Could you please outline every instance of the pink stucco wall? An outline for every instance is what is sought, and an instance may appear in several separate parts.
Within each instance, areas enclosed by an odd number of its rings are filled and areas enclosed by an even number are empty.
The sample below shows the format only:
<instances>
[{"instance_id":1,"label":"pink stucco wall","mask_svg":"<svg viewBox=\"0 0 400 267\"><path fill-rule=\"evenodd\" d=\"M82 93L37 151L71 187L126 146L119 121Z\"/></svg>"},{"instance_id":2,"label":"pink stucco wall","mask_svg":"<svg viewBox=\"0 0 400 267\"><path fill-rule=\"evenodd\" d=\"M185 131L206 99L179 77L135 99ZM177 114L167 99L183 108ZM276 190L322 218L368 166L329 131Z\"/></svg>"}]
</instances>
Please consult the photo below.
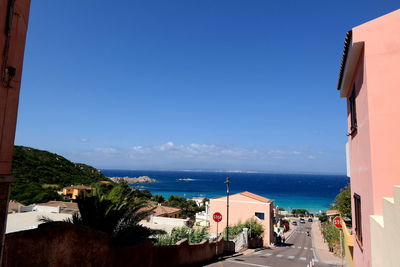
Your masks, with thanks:
<instances>
[{"instance_id":1,"label":"pink stucco wall","mask_svg":"<svg viewBox=\"0 0 400 267\"><path fill-rule=\"evenodd\" d=\"M373 213L372 182L370 136L369 114L368 111L368 89L365 80L365 63L362 57L357 68L355 82L356 96L357 118L358 129L357 134L352 137L349 137L350 153L350 165L351 185L352 195L356 193L361 196L362 206L363 243L362 247L355 241L354 254L355 256L361 264L356 266L368 266L369 262L370 248L369 221L369 217L368 215ZM352 203L353 215L355 214L354 209L354 203ZM348 114L348 121L350 121L350 114ZM355 218L353 216L353 222L355 222ZM354 229L355 224L353 224Z\"/></svg>"},{"instance_id":2,"label":"pink stucco wall","mask_svg":"<svg viewBox=\"0 0 400 267\"><path fill-rule=\"evenodd\" d=\"M381 201L383 197L392 196L392 186L400 184L400 162L398 154L400 150L400 51L400 9L389 14L361 25L353 29L353 43L364 42L364 50L358 63L354 80L357 93L356 105L358 128L356 134L349 137L350 153L350 169L352 193L361 195L363 235L363 246L358 242L354 242L354 262L356 266L366 267L371 266L370 222L369 215L382 215Z\"/></svg>"},{"instance_id":3,"label":"pink stucco wall","mask_svg":"<svg viewBox=\"0 0 400 267\"><path fill-rule=\"evenodd\" d=\"M254 218L256 212L262 212L265 216L265 220L258 220L264 227L265 231L263 236L264 244L267 246L274 242L273 239L273 222L272 224L273 216L273 201L267 202L262 202L255 199L244 196L240 194L230 195L229 204L229 225L234 225L239 222L243 222L250 218ZM223 216L223 220L219 223L218 230L220 234L226 227L226 197L222 197L220 198L215 198L210 200L210 233L214 235L217 231L217 223L213 221L212 216L215 212L220 212Z\"/></svg>"}]
</instances>

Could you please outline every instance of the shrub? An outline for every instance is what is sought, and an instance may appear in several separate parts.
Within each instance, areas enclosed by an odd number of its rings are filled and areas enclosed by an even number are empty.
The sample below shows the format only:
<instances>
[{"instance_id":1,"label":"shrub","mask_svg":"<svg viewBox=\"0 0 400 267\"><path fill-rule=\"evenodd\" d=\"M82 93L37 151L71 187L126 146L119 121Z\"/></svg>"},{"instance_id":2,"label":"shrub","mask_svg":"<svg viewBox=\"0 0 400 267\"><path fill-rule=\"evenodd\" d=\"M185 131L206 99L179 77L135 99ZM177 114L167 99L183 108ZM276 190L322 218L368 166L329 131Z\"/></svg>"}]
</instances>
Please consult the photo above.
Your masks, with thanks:
<instances>
[{"instance_id":1,"label":"shrub","mask_svg":"<svg viewBox=\"0 0 400 267\"><path fill-rule=\"evenodd\" d=\"M328 246L331 250L332 249L340 242L339 237L340 239L340 233L338 229L332 224L328 222L327 222L323 224L322 225L322 229L323 235L328 244Z\"/></svg>"},{"instance_id":2,"label":"shrub","mask_svg":"<svg viewBox=\"0 0 400 267\"><path fill-rule=\"evenodd\" d=\"M200 207L197 205L195 201L178 196L171 195L169 198L164 201L165 206L175 207L181 209L181 216L184 218L195 218L195 214L198 212L203 211L205 210L204 206Z\"/></svg>"},{"instance_id":3,"label":"shrub","mask_svg":"<svg viewBox=\"0 0 400 267\"><path fill-rule=\"evenodd\" d=\"M172 229L171 234L164 234L158 235L156 236L154 244L157 246L161 246L172 245L176 244L177 242L183 239L188 239L189 244L195 244L200 243L200 242L209 238L209 235L206 228L202 228L198 229L195 230L187 227L176 227Z\"/></svg>"},{"instance_id":4,"label":"shrub","mask_svg":"<svg viewBox=\"0 0 400 267\"><path fill-rule=\"evenodd\" d=\"M338 195L336 196L333 208L337 209L343 217L351 218L352 217L351 206L351 191L350 186L345 187L347 188L342 189Z\"/></svg>"},{"instance_id":5,"label":"shrub","mask_svg":"<svg viewBox=\"0 0 400 267\"><path fill-rule=\"evenodd\" d=\"M243 228L248 228L248 235L250 238L254 238L259 237L263 234L264 230L264 228L257 220L257 219L252 218L254 219L249 219L247 220L243 223L240 222L235 225L229 227L229 239L231 240L233 239L243 231ZM223 233L223 236L226 237L226 227Z\"/></svg>"},{"instance_id":6,"label":"shrub","mask_svg":"<svg viewBox=\"0 0 400 267\"><path fill-rule=\"evenodd\" d=\"M328 221L328 217L326 213L327 212L323 212L319 217L320 222L323 223Z\"/></svg>"}]
</instances>

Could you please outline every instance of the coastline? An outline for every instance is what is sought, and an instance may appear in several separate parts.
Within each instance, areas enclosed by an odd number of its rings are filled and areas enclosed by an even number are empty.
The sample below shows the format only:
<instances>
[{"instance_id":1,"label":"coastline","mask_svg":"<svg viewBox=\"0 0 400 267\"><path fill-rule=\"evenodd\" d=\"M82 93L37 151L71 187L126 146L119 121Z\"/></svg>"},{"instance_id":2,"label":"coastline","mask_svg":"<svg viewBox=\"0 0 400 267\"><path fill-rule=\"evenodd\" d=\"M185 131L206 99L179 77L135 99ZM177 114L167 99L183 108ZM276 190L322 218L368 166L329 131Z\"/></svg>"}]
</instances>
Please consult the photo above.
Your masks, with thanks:
<instances>
[{"instance_id":1,"label":"coastline","mask_svg":"<svg viewBox=\"0 0 400 267\"><path fill-rule=\"evenodd\" d=\"M306 209L312 213L318 213L321 209L321 211L325 211L330 209L329 205L332 203L321 200L316 200L312 198L307 198L294 196L290 197L270 197L266 194L265 196L273 200L275 206L283 207L285 210L289 211L292 209ZM152 195L162 195L165 199L172 195L177 196L188 198L196 198L200 197L205 198L212 198L224 196L215 192L193 192L171 191L163 191L151 190L144 185L136 184L130 186L137 188L141 190L146 189L150 191ZM235 194L241 191L232 191L231 194Z\"/></svg>"},{"instance_id":2,"label":"coastline","mask_svg":"<svg viewBox=\"0 0 400 267\"><path fill-rule=\"evenodd\" d=\"M248 191L265 197L274 200L276 206L282 207L289 211L290 209L303 208L313 212L319 212L319 210L328 210L336 195L348 184L349 180L345 175L330 175L286 174L235 173L213 172L215 173L205 172L157 171L131 171L101 170L107 176L127 176L131 177L148 176L157 180L157 183L138 183L130 185L141 190L148 190L154 195L162 195L167 198L171 195L181 196L186 198L199 197L213 198L226 195L226 186L224 182L227 176L231 177L231 194L244 191Z\"/></svg>"}]
</instances>

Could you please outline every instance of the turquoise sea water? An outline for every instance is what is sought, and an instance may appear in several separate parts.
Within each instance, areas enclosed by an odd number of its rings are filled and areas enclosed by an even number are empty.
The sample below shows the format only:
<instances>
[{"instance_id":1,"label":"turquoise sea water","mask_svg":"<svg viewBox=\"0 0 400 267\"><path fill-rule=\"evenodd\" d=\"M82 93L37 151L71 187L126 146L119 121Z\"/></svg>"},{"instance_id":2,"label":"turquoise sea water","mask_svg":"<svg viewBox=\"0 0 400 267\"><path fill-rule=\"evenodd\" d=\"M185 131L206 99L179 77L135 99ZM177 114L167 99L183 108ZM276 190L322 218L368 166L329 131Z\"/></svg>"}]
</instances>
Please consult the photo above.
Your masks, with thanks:
<instances>
[{"instance_id":1,"label":"turquoise sea water","mask_svg":"<svg viewBox=\"0 0 400 267\"><path fill-rule=\"evenodd\" d=\"M243 191L248 191L274 200L275 204L285 208L285 209L304 208L314 212L328 209L337 194L349 183L349 179L344 175L302 174L282 174L260 173L239 173L217 172L175 171L156 171L134 170L101 170L107 177L122 177L127 176L131 177L146 176L157 179L157 183L135 184L134 186L150 190L153 195L160 194L166 197L173 195L183 196L188 198L200 196L210 198L226 195L226 185L224 184L225 178L229 176L231 179L231 194L237 193Z\"/></svg>"}]
</instances>

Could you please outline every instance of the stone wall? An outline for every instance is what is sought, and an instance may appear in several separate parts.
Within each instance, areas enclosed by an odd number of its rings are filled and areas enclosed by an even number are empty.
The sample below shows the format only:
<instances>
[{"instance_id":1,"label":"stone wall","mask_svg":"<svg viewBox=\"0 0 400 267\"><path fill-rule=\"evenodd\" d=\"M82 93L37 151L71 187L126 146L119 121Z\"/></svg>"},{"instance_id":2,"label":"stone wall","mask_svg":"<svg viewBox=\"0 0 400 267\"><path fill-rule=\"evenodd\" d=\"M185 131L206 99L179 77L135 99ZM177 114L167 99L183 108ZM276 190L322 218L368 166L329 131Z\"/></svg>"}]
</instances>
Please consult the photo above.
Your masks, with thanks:
<instances>
[{"instance_id":1,"label":"stone wall","mask_svg":"<svg viewBox=\"0 0 400 267\"><path fill-rule=\"evenodd\" d=\"M67 266L94 266L98 267L107 266L143 266L147 267L156 266L185 266L193 264L198 264L212 260L224 254L232 254L235 246L230 242L226 242L220 239L216 242L203 241L201 244L189 245L187 240L183 240L172 246L166 246L154 247L151 241L144 242L134 247L120 248L112 246L110 239L107 234L84 227L62 222L46 224L40 225L38 229L30 230L7 234L5 240L4 255L2 267L17 266L21 267L28 266L46 266L50 267Z\"/></svg>"}]
</instances>

